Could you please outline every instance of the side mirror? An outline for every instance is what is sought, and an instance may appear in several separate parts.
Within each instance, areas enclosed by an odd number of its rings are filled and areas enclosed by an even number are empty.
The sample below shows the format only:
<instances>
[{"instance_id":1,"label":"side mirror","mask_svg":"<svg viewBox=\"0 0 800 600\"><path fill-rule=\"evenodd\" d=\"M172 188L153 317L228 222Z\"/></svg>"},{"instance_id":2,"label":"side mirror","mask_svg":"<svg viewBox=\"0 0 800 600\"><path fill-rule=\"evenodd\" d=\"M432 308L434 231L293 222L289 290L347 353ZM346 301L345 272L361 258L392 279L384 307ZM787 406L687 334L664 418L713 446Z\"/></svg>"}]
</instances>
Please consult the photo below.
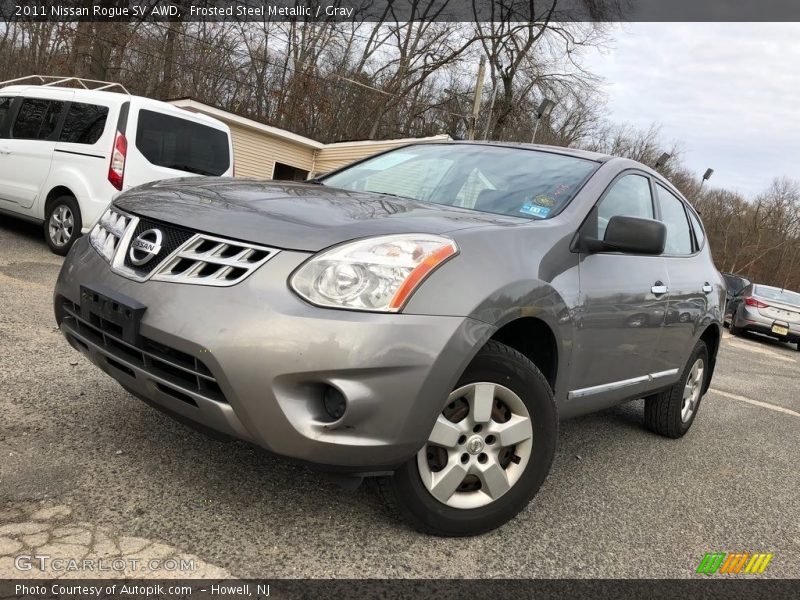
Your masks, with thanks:
<instances>
[{"instance_id":1,"label":"side mirror","mask_svg":"<svg viewBox=\"0 0 800 600\"><path fill-rule=\"evenodd\" d=\"M585 239L582 244L587 252L621 252L648 255L659 255L663 253L666 241L666 226L660 221L635 217L621 216L612 216L607 225L603 240L591 239Z\"/></svg>"}]
</instances>

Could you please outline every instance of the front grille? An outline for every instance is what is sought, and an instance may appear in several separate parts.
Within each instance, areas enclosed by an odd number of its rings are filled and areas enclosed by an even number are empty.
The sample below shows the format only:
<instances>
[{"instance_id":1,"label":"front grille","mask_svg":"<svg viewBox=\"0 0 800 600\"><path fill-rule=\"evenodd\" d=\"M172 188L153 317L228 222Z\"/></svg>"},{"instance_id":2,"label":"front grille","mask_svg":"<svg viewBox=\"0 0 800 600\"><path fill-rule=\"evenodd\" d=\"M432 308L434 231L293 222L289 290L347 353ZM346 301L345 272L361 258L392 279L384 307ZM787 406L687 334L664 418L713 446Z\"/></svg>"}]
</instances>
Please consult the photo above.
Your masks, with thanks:
<instances>
[{"instance_id":1,"label":"front grille","mask_svg":"<svg viewBox=\"0 0 800 600\"><path fill-rule=\"evenodd\" d=\"M179 227L140 216L130 239L134 240L141 234L154 228L162 232L161 248L157 255L141 266L135 265L131 260L129 247L122 249L125 253L124 260L124 266L140 277L145 277L155 270L163 260L194 236L195 232Z\"/></svg>"},{"instance_id":2,"label":"front grille","mask_svg":"<svg viewBox=\"0 0 800 600\"><path fill-rule=\"evenodd\" d=\"M149 218L124 213L113 207L108 209L90 234L91 243L100 254L111 263L112 270L126 277L139 281L153 280L209 286L231 286L241 282L270 259L278 254L280 250L202 233Z\"/></svg>"},{"instance_id":3,"label":"front grille","mask_svg":"<svg viewBox=\"0 0 800 600\"><path fill-rule=\"evenodd\" d=\"M131 217L120 212L111 207L102 216L95 227L91 231L89 235L90 242L100 254L108 258L113 257L117 250L120 242L131 222Z\"/></svg>"},{"instance_id":4,"label":"front grille","mask_svg":"<svg viewBox=\"0 0 800 600\"><path fill-rule=\"evenodd\" d=\"M93 313L90 323L83 319L78 305L66 299L62 299L65 320L77 333L120 361L132 364L149 374L159 378L182 389L188 390L214 401L228 403L213 374L203 362L189 354L142 336L136 345L129 344L120 337L119 327ZM131 375L132 371L124 365L109 359L110 365ZM185 401L191 397L176 390L168 390L171 395ZM159 389L166 388L162 383Z\"/></svg>"},{"instance_id":5,"label":"front grille","mask_svg":"<svg viewBox=\"0 0 800 600\"><path fill-rule=\"evenodd\" d=\"M152 276L152 280L170 281L178 283L189 283L214 286L228 286L239 282L277 253L277 250L198 233L194 238L161 266Z\"/></svg>"}]
</instances>

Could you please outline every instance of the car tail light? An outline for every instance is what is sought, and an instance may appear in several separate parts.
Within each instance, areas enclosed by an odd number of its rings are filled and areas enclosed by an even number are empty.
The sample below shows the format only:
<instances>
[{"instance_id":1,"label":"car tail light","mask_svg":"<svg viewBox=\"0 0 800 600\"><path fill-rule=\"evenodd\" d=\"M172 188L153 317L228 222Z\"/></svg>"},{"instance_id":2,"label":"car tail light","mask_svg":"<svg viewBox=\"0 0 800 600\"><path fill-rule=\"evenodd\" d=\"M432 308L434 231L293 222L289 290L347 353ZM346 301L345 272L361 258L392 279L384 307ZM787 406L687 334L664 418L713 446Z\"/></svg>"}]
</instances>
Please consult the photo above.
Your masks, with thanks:
<instances>
[{"instance_id":1,"label":"car tail light","mask_svg":"<svg viewBox=\"0 0 800 600\"><path fill-rule=\"evenodd\" d=\"M117 132L115 137L108 174L108 180L117 190L122 190L123 186L124 174L127 150L127 141L123 133Z\"/></svg>"},{"instance_id":2,"label":"car tail light","mask_svg":"<svg viewBox=\"0 0 800 600\"><path fill-rule=\"evenodd\" d=\"M746 305L761 309L762 308L768 308L769 305L758 300L752 297L745 297L745 303Z\"/></svg>"}]
</instances>

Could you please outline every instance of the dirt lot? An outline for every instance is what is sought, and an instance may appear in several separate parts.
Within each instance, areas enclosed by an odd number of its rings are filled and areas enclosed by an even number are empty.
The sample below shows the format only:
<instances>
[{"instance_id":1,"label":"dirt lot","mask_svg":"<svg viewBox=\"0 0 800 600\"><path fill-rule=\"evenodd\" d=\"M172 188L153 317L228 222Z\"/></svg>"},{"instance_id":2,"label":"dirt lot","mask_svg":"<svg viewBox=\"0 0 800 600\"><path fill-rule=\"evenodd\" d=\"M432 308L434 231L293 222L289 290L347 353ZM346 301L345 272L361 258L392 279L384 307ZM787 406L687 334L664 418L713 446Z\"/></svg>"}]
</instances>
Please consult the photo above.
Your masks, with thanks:
<instances>
[{"instance_id":1,"label":"dirt lot","mask_svg":"<svg viewBox=\"0 0 800 600\"><path fill-rule=\"evenodd\" d=\"M272 457L244 443L215 441L187 429L128 395L111 379L70 348L55 327L50 296L62 260L47 251L38 227L0 218L0 556L0 578L40 575L38 568L22 572L15 567L14 556L37 553L65 557L132 557L150 562L154 576L170 575L165 559L182 557L193 570L171 572L181 576L317 577L692 577L705 552L769 552L775 555L763 577L800 577L800 354L794 347L754 336L736 339L725 333L715 380L690 433L679 442L658 437L643 430L641 402L563 423L553 470L535 501L512 523L481 538L450 540L425 537L390 519L370 486L345 492L309 470ZM131 568L128 574L149 575Z\"/></svg>"}]
</instances>

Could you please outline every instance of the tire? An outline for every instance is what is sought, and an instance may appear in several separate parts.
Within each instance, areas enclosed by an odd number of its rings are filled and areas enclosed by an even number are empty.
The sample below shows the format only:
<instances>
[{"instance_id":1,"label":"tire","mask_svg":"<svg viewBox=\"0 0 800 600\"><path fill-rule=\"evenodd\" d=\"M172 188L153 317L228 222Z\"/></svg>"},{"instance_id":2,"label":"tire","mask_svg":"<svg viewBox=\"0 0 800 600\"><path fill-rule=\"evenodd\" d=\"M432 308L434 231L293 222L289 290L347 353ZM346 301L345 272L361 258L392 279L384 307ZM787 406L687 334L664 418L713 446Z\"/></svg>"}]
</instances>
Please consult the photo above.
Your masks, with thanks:
<instances>
[{"instance_id":1,"label":"tire","mask_svg":"<svg viewBox=\"0 0 800 600\"><path fill-rule=\"evenodd\" d=\"M557 410L550 385L535 365L521 353L499 342L490 341L475 357L458 382L431 432L431 439L447 440L446 445L429 442L391 477L378 480L379 487L389 509L419 531L439 536L456 537L477 535L494 529L510 520L523 509L537 492L549 472L555 451L558 426ZM435 497L432 488L436 489L442 500ZM474 408L477 404L484 408L476 413ZM448 480L456 485L442 486ZM503 445L503 435L510 444Z\"/></svg>"},{"instance_id":2,"label":"tire","mask_svg":"<svg viewBox=\"0 0 800 600\"><path fill-rule=\"evenodd\" d=\"M69 195L63 195L58 197L50 203L45 214L45 220L43 226L45 241L53 253L63 256L67 254L76 240L81 236L82 220L79 206L75 198Z\"/></svg>"},{"instance_id":3,"label":"tire","mask_svg":"<svg viewBox=\"0 0 800 600\"><path fill-rule=\"evenodd\" d=\"M654 432L675 439L682 437L690 428L698 412L709 374L709 356L706 344L702 341L698 341L677 383L668 389L645 399L644 419L646 428Z\"/></svg>"},{"instance_id":4,"label":"tire","mask_svg":"<svg viewBox=\"0 0 800 600\"><path fill-rule=\"evenodd\" d=\"M735 323L736 317L736 312L734 311L731 315L729 326L729 331L732 335L737 336L741 336L743 332L740 328L737 327Z\"/></svg>"}]
</instances>

